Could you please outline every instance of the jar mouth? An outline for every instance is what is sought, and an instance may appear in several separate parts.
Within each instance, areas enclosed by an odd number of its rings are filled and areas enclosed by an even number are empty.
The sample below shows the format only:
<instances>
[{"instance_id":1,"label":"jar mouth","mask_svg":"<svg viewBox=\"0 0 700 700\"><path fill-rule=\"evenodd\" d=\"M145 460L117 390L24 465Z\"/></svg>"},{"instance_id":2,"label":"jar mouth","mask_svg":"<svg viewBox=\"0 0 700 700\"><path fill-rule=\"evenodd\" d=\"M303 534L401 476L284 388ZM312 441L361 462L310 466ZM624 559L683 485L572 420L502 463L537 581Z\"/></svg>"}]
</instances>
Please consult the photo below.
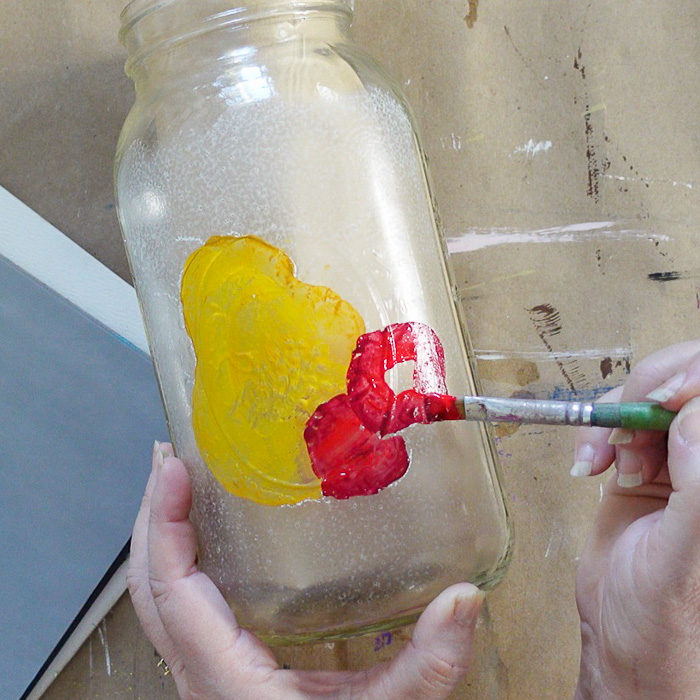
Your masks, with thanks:
<instances>
[{"instance_id":1,"label":"jar mouth","mask_svg":"<svg viewBox=\"0 0 700 700\"><path fill-rule=\"evenodd\" d=\"M201 19L226 18L231 21L253 18L282 10L293 11L302 11L339 9L352 13L354 6L354 0L250 0L246 2L242 0L199 0L196 11L191 11L192 16L196 15ZM183 4L183 0L130 0L121 12L121 27L119 36L122 43L126 44L126 36L135 25L152 13L167 10ZM193 3L189 2L190 10Z\"/></svg>"},{"instance_id":2,"label":"jar mouth","mask_svg":"<svg viewBox=\"0 0 700 700\"><path fill-rule=\"evenodd\" d=\"M216 29L231 28L246 24L250 21L272 17L281 13L307 14L317 12L339 12L352 19L354 0L196 0L131 0L122 11L119 38L127 50L128 56L126 68L127 73L146 56L161 48Z\"/></svg>"}]
</instances>

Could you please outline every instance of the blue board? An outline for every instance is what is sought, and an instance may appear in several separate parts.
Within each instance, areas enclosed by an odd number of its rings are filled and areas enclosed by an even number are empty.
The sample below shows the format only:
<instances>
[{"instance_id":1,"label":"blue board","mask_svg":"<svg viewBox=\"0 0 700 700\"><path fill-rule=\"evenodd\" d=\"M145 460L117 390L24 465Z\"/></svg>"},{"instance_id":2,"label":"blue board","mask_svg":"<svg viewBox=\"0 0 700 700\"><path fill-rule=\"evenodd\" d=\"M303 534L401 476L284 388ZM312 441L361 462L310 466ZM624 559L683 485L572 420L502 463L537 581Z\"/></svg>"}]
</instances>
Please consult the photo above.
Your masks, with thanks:
<instances>
[{"instance_id":1,"label":"blue board","mask_svg":"<svg viewBox=\"0 0 700 700\"><path fill-rule=\"evenodd\" d=\"M167 439L167 428L150 357L127 342L0 255L0 534L0 699L11 700L25 697L123 556L148 475L153 441Z\"/></svg>"}]
</instances>

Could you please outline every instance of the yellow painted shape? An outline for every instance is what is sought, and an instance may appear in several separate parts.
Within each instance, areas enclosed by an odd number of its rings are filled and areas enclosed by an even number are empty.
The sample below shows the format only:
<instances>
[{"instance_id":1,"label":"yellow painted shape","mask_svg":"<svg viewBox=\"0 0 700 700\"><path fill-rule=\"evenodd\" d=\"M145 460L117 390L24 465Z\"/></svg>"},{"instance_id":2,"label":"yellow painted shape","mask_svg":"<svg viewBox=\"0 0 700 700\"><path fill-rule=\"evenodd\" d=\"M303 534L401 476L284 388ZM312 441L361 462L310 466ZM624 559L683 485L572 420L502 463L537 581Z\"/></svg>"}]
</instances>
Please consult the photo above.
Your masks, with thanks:
<instances>
[{"instance_id":1,"label":"yellow painted shape","mask_svg":"<svg viewBox=\"0 0 700 700\"><path fill-rule=\"evenodd\" d=\"M256 237L215 236L191 254L185 264L181 292L186 329L194 345L196 364L192 404L192 423L199 450L217 479L233 494L267 505L289 504L321 497L320 483L311 468L303 433L306 421L320 404L345 391L345 375L357 338L366 331L360 314L328 287L308 285L295 278L293 262L283 251Z\"/></svg>"}]
</instances>

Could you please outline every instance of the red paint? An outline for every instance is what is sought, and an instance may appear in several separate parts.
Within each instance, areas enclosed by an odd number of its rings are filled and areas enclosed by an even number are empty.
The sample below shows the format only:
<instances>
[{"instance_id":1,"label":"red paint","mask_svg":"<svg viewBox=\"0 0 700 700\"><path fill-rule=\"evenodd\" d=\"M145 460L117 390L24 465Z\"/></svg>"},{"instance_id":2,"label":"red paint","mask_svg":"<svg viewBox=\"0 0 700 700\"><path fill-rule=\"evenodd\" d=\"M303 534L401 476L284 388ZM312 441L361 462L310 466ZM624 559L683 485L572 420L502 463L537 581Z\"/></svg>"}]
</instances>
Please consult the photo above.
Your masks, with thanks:
<instances>
[{"instance_id":1,"label":"red paint","mask_svg":"<svg viewBox=\"0 0 700 700\"><path fill-rule=\"evenodd\" d=\"M425 324L410 322L390 325L386 329L361 335L352 356L347 375L347 394L339 395L318 407L307 422L304 436L315 473L321 480L324 495L341 498L375 493L401 477L408 467L409 459L403 438L397 436L387 437L413 424L459 419L455 397L446 395L444 353L437 335ZM413 387L396 395L385 380L384 373L400 362L415 361Z\"/></svg>"},{"instance_id":2,"label":"red paint","mask_svg":"<svg viewBox=\"0 0 700 700\"><path fill-rule=\"evenodd\" d=\"M339 395L320 406L308 421L304 434L314 471L322 481L323 495L343 499L358 495L366 495L375 493L402 476L408 467L409 459L403 439L398 436L383 438L364 427L350 406L347 395Z\"/></svg>"}]
</instances>

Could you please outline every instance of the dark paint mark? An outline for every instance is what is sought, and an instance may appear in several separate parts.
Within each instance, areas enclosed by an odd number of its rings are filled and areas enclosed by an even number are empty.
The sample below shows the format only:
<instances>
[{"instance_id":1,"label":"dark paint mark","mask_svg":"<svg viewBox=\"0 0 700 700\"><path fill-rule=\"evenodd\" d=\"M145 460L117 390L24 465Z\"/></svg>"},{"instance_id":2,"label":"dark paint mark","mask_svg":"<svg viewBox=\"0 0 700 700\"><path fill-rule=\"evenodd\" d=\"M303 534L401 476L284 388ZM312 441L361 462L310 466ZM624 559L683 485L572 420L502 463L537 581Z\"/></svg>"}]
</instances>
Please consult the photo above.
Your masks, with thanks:
<instances>
[{"instance_id":1,"label":"dark paint mark","mask_svg":"<svg viewBox=\"0 0 700 700\"><path fill-rule=\"evenodd\" d=\"M667 272L663 272L651 273L647 275L648 279L652 281L663 282L676 280L682 277L681 273L677 271L669 271Z\"/></svg>"},{"instance_id":2,"label":"dark paint mark","mask_svg":"<svg viewBox=\"0 0 700 700\"><path fill-rule=\"evenodd\" d=\"M556 352L550 340L562 331L562 324L559 311L550 304L546 303L534 307L528 310L532 322L538 335L549 352L553 354ZM565 362L559 359L554 359L557 365L571 391L576 391L576 381L585 381L585 378L578 367L575 359Z\"/></svg>"},{"instance_id":3,"label":"dark paint mark","mask_svg":"<svg viewBox=\"0 0 700 700\"><path fill-rule=\"evenodd\" d=\"M479 0L468 0L468 12L464 19L468 28L472 29L477 20L477 14L478 4Z\"/></svg>"},{"instance_id":4,"label":"dark paint mark","mask_svg":"<svg viewBox=\"0 0 700 700\"><path fill-rule=\"evenodd\" d=\"M590 110L591 105L587 91L584 90L585 109L584 114L584 131L586 147L587 171L587 196L591 197L597 204L600 199L600 180L602 172L606 171L610 166L610 161L604 158L601 164L598 154L598 147L596 142L593 116ZM574 59L573 66L579 73L585 85L586 77L586 69L582 60L582 52L580 46Z\"/></svg>"},{"instance_id":5,"label":"dark paint mark","mask_svg":"<svg viewBox=\"0 0 700 700\"><path fill-rule=\"evenodd\" d=\"M526 59L515 43L507 26L504 25L504 30L514 50L524 65L534 74L536 73L532 66Z\"/></svg>"},{"instance_id":6,"label":"dark paint mark","mask_svg":"<svg viewBox=\"0 0 700 700\"><path fill-rule=\"evenodd\" d=\"M560 315L557 309L550 304L545 303L529 309L530 315L538 330L545 332L547 336L554 336L561 332L562 327Z\"/></svg>"},{"instance_id":7,"label":"dark paint mark","mask_svg":"<svg viewBox=\"0 0 700 700\"><path fill-rule=\"evenodd\" d=\"M621 369L626 374L630 374L631 365L631 361L629 357L625 357L618 359L613 363L612 358L607 357L600 361L600 369L603 380L605 379L613 373L617 369Z\"/></svg>"},{"instance_id":8,"label":"dark paint mark","mask_svg":"<svg viewBox=\"0 0 700 700\"><path fill-rule=\"evenodd\" d=\"M603 140L615 151L617 156L621 158L623 165L627 167L629 171L634 177L629 178L629 181L643 184L647 189L650 186L649 179L644 175L631 163L629 159L621 150L610 138L606 133ZM640 197L638 205L639 209L645 213L645 218L649 217L645 199ZM628 185L618 187L618 191L626 193L635 192L637 188L627 184ZM657 240L654 244L658 247L659 244ZM660 251L662 255L666 256L667 254Z\"/></svg>"},{"instance_id":9,"label":"dark paint mark","mask_svg":"<svg viewBox=\"0 0 700 700\"><path fill-rule=\"evenodd\" d=\"M659 282L667 282L685 279L691 279L700 276L700 270L689 270L685 271L675 271L657 272L648 274L647 277L650 281Z\"/></svg>"}]
</instances>

